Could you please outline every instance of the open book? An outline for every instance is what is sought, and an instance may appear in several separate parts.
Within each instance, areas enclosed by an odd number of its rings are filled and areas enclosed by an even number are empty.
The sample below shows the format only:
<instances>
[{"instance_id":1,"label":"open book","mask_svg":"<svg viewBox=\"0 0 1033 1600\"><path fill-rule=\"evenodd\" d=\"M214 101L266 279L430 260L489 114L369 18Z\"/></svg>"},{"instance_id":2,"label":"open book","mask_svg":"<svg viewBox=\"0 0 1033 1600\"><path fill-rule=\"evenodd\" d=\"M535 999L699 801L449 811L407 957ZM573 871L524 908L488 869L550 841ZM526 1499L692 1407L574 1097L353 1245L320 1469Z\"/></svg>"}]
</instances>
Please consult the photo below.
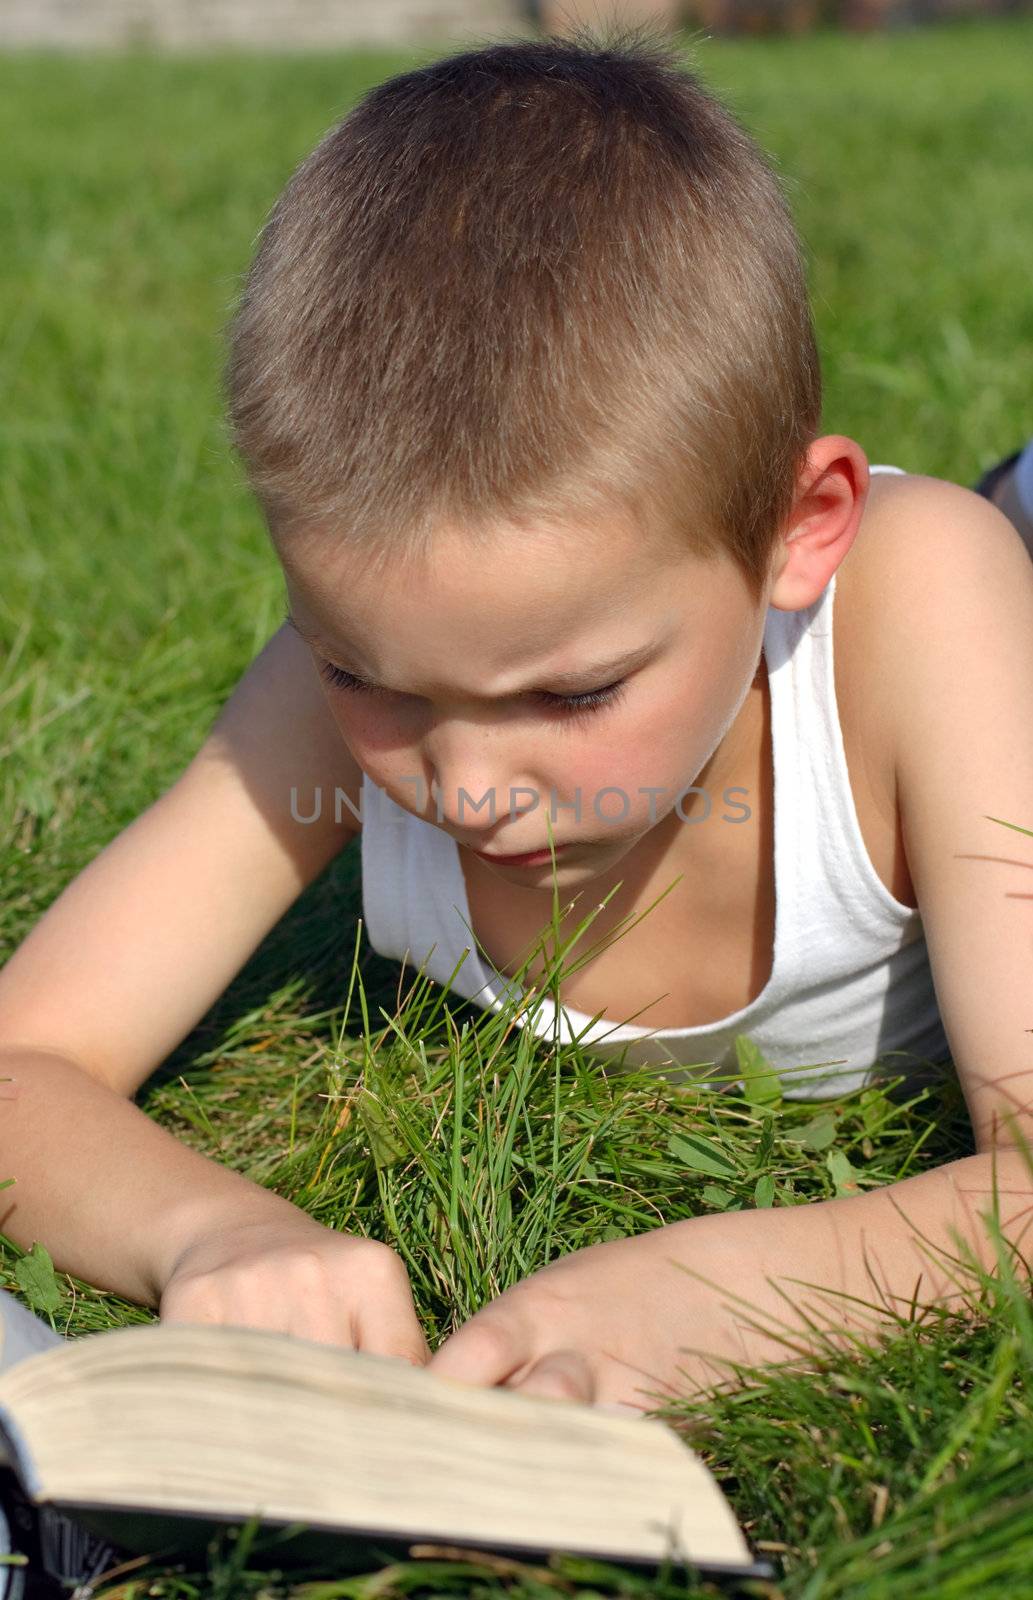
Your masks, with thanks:
<instances>
[{"instance_id":1,"label":"open book","mask_svg":"<svg viewBox=\"0 0 1033 1600\"><path fill-rule=\"evenodd\" d=\"M84 1336L24 1359L0 1376L0 1478L24 1528L31 1516L45 1567L82 1568L106 1555L202 1555L215 1531L259 1517L264 1528L305 1527L275 1544L275 1564L357 1566L406 1557L412 1544L450 1545L536 1560L556 1550L657 1570L668 1561L716 1575L774 1577L772 1566L756 1559L712 1473L665 1423L583 1405L460 1383L399 1361L254 1328L155 1323ZM67 1570L60 1577L82 1579L85 1572Z\"/></svg>"}]
</instances>

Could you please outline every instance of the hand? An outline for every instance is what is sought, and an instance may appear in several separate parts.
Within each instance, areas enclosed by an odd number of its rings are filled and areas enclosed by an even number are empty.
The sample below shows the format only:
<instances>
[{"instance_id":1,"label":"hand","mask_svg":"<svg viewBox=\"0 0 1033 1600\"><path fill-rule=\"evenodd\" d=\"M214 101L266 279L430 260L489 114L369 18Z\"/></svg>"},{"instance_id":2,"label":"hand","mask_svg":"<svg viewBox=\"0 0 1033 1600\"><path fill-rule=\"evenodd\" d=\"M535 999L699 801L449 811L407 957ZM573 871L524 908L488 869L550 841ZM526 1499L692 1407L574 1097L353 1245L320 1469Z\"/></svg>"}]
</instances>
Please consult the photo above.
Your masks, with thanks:
<instances>
[{"instance_id":1,"label":"hand","mask_svg":"<svg viewBox=\"0 0 1033 1600\"><path fill-rule=\"evenodd\" d=\"M161 1321L256 1327L380 1355L399 1357L417 1366L426 1365L430 1351L416 1315L405 1265L395 1251L385 1244L330 1230L299 1211L297 1216L216 1226L193 1238L176 1260L159 1299Z\"/></svg>"},{"instance_id":2,"label":"hand","mask_svg":"<svg viewBox=\"0 0 1033 1600\"><path fill-rule=\"evenodd\" d=\"M679 1258L696 1267L703 1252L705 1228L698 1231L699 1248L690 1252L688 1235L661 1228L647 1234L588 1247L556 1260L489 1303L437 1349L428 1370L468 1383L511 1388L527 1394L634 1408L639 1413L660 1408L666 1398L685 1396L727 1377L729 1371L685 1350L692 1345L743 1360L742 1343L718 1294L678 1267Z\"/></svg>"}]
</instances>

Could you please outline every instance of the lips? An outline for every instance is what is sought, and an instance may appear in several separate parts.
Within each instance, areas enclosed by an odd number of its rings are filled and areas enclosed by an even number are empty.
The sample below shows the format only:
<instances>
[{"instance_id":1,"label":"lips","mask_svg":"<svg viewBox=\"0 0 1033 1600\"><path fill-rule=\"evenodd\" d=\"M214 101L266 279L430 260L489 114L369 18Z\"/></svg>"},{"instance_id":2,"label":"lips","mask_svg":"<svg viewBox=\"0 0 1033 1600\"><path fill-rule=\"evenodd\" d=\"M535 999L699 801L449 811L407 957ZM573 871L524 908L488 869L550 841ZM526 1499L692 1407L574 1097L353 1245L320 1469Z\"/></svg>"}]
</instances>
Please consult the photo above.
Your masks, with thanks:
<instances>
[{"instance_id":1,"label":"lips","mask_svg":"<svg viewBox=\"0 0 1033 1600\"><path fill-rule=\"evenodd\" d=\"M540 857L546 860L551 859L549 850L547 846L533 851L510 855L499 855L478 851L474 851L481 859L499 864L517 864ZM567 845L558 843L555 847L557 857Z\"/></svg>"}]
</instances>

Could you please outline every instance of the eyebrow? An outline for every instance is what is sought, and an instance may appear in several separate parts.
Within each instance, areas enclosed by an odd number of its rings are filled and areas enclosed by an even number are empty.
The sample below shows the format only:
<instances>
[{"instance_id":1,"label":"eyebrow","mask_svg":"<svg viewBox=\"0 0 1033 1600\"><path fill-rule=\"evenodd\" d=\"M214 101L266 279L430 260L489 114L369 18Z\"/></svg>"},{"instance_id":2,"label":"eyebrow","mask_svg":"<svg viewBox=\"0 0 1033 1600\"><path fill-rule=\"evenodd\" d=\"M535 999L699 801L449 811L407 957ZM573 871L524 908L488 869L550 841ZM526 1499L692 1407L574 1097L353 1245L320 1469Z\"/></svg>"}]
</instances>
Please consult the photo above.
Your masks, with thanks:
<instances>
[{"instance_id":1,"label":"eyebrow","mask_svg":"<svg viewBox=\"0 0 1033 1600\"><path fill-rule=\"evenodd\" d=\"M528 692L541 687L540 680L545 679L557 688L575 692L580 689L605 687L616 681L619 676L644 662L658 648L653 640L643 645L637 646L604 663L590 664L564 672L540 672L522 688L503 696L486 698L515 699ZM342 651L331 646L317 634L300 626L288 609L284 620L306 642L317 649L334 665L334 656L340 656L342 660L357 660L347 651Z\"/></svg>"}]
</instances>

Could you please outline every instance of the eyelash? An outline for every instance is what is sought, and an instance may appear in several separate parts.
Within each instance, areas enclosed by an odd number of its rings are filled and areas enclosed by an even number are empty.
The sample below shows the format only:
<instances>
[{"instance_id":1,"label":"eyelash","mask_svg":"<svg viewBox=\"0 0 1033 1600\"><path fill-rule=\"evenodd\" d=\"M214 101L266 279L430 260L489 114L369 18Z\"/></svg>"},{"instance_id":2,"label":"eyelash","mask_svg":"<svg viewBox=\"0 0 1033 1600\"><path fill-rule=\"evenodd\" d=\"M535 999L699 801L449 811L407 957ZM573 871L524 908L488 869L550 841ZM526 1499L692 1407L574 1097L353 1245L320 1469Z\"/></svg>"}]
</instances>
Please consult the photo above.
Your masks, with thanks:
<instances>
[{"instance_id":1,"label":"eyelash","mask_svg":"<svg viewBox=\"0 0 1033 1600\"><path fill-rule=\"evenodd\" d=\"M540 692L532 696L538 703L555 710L568 717L586 716L606 706L614 706L624 695L625 679L599 690L571 696L561 696ZM324 661L319 664L319 671L334 687L352 692L377 695L389 692L380 690L366 683L344 669Z\"/></svg>"}]
</instances>

